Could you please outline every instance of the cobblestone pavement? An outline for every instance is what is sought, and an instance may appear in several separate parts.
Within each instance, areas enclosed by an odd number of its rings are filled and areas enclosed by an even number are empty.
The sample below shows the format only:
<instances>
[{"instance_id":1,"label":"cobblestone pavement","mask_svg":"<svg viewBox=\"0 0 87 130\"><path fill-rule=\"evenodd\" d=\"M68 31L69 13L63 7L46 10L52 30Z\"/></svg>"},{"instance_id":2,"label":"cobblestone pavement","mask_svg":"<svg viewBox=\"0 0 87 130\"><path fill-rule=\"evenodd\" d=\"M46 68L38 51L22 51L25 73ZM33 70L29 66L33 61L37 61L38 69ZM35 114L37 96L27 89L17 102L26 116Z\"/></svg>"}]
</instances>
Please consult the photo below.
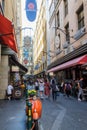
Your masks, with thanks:
<instances>
[{"instance_id":1,"label":"cobblestone pavement","mask_svg":"<svg viewBox=\"0 0 87 130\"><path fill-rule=\"evenodd\" d=\"M60 97L59 95L56 102L53 102L51 98L49 99L51 100L44 100L43 103L43 115L41 120L44 130L87 130L87 102L85 101L79 102L76 98L70 97L71 98L66 97L61 94L60 93Z\"/></svg>"},{"instance_id":2,"label":"cobblestone pavement","mask_svg":"<svg viewBox=\"0 0 87 130\"><path fill-rule=\"evenodd\" d=\"M76 99L72 97L68 98L60 94L61 95L57 97L57 101L53 102L51 96L50 99L46 99L42 100L42 104L43 108L42 112L42 116L39 122L40 126L40 130L87 130L87 102L85 101L80 102ZM24 99L19 99L21 100L14 100L10 101L6 100L0 100L0 130L26 130L26 122L25 107L26 103Z\"/></svg>"},{"instance_id":3,"label":"cobblestone pavement","mask_svg":"<svg viewBox=\"0 0 87 130\"><path fill-rule=\"evenodd\" d=\"M26 121L25 110L25 100L19 99L21 100L11 100L13 101L5 100L0 100L0 130L25 130L26 128L26 124L25 126Z\"/></svg>"}]
</instances>

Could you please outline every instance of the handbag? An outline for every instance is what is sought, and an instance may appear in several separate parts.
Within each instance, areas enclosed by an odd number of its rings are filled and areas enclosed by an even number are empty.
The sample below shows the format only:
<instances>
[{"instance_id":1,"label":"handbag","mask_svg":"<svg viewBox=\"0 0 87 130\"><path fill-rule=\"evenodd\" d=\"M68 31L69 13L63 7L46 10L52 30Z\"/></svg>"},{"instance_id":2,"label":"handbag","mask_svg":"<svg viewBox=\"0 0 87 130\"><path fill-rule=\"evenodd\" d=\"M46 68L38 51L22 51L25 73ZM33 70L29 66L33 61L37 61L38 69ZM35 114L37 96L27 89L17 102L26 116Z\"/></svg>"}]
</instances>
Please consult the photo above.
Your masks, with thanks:
<instances>
[{"instance_id":1,"label":"handbag","mask_svg":"<svg viewBox=\"0 0 87 130\"><path fill-rule=\"evenodd\" d=\"M56 91L59 92L59 89L57 85L56 86Z\"/></svg>"}]
</instances>

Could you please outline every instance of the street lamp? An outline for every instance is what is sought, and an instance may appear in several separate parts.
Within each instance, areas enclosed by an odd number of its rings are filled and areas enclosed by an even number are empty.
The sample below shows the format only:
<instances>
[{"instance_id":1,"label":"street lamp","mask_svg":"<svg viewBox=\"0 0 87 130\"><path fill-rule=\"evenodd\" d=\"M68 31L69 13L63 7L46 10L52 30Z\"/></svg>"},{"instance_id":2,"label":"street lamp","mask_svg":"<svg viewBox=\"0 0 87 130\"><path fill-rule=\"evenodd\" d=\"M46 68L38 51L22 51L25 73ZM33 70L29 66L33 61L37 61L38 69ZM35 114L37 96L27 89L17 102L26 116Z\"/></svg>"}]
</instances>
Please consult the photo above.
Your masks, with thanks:
<instances>
[{"instance_id":1,"label":"street lamp","mask_svg":"<svg viewBox=\"0 0 87 130\"><path fill-rule=\"evenodd\" d=\"M19 27L17 30L16 35L20 33L22 31L28 29L28 30L32 30L33 32L33 28L29 27L22 27L24 28Z\"/></svg>"}]
</instances>

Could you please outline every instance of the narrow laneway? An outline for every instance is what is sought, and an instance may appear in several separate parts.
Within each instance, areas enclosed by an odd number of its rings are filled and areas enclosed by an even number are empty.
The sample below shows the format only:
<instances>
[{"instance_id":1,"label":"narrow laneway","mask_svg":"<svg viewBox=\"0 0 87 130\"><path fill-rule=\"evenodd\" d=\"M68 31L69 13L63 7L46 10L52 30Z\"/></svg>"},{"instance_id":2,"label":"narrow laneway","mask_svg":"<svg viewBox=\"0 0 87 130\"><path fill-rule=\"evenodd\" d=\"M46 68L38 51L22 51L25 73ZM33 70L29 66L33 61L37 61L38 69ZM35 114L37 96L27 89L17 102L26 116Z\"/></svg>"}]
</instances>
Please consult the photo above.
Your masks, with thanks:
<instances>
[{"instance_id":1,"label":"narrow laneway","mask_svg":"<svg viewBox=\"0 0 87 130\"><path fill-rule=\"evenodd\" d=\"M25 130L26 128L26 124L25 126L26 122L25 109L25 100L21 99L19 100L14 100L10 101L6 100L1 100L0 103L0 130Z\"/></svg>"}]
</instances>

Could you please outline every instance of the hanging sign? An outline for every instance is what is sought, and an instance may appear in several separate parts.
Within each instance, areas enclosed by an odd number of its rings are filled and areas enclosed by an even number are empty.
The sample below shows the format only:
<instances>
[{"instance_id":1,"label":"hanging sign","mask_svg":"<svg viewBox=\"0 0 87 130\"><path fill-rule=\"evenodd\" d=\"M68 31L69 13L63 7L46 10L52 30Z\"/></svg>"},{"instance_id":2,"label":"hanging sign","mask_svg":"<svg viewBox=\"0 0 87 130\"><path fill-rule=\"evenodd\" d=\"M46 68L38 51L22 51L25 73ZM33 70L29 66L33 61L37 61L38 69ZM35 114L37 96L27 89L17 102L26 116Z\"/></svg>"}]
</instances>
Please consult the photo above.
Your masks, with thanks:
<instances>
[{"instance_id":1,"label":"hanging sign","mask_svg":"<svg viewBox=\"0 0 87 130\"><path fill-rule=\"evenodd\" d=\"M36 19L37 9L37 5L36 0L26 0L26 5L25 3L26 8L25 6L26 10L26 14L27 18L30 22L32 22Z\"/></svg>"},{"instance_id":2,"label":"hanging sign","mask_svg":"<svg viewBox=\"0 0 87 130\"><path fill-rule=\"evenodd\" d=\"M28 59L24 59L23 63L24 61L24 64L28 64Z\"/></svg>"}]
</instances>

